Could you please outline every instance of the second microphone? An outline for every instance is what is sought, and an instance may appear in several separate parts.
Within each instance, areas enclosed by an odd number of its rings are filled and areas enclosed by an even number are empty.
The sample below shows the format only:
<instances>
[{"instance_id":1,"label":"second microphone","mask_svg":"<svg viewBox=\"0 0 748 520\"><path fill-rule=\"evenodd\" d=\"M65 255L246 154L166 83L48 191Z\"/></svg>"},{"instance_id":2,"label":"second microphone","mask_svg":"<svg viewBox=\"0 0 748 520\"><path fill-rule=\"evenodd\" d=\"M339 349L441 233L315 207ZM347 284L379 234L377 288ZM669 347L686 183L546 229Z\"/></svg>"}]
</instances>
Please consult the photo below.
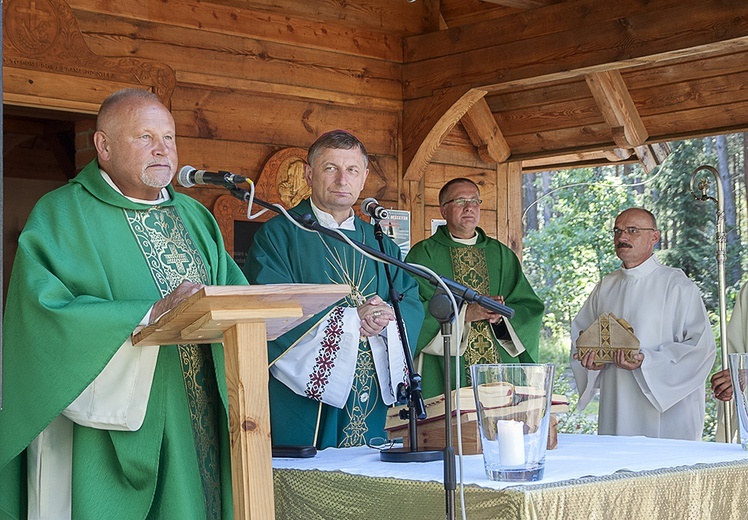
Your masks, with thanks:
<instances>
[{"instance_id":1,"label":"second microphone","mask_svg":"<svg viewBox=\"0 0 748 520\"><path fill-rule=\"evenodd\" d=\"M388 218L388 210L381 206L375 198L370 197L365 199L362 203L361 208L364 214L376 219L381 220Z\"/></svg>"}]
</instances>

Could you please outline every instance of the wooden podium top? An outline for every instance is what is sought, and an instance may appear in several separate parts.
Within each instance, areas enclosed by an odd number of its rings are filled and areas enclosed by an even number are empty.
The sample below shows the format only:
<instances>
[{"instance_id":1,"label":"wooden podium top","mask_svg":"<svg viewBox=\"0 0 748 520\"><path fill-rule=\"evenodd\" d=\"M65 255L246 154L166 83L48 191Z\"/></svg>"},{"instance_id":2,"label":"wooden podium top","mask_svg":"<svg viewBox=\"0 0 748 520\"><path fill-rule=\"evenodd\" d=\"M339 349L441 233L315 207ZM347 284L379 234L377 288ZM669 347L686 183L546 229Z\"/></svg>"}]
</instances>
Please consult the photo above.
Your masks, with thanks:
<instances>
[{"instance_id":1,"label":"wooden podium top","mask_svg":"<svg viewBox=\"0 0 748 520\"><path fill-rule=\"evenodd\" d=\"M185 343L204 343L221 342L225 331L239 322L265 321L268 341L274 339L350 294L350 286L334 284L279 284L273 285L221 286L206 286L152 324L133 333L133 345L146 346Z\"/></svg>"}]
</instances>

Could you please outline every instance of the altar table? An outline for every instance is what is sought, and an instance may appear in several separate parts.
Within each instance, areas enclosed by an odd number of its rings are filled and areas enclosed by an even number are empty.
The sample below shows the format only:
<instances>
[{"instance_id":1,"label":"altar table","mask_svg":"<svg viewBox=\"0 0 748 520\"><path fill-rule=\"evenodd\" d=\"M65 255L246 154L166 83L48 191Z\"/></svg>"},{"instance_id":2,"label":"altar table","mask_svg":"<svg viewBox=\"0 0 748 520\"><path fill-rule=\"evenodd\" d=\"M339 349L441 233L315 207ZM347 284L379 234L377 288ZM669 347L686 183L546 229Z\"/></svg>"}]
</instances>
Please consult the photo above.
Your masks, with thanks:
<instances>
[{"instance_id":1,"label":"altar table","mask_svg":"<svg viewBox=\"0 0 748 520\"><path fill-rule=\"evenodd\" d=\"M538 482L520 484L490 481L485 476L481 454L463 457L463 478L467 520L492 519L624 519L723 520L748 518L748 454L740 445L632 437L560 434L557 449L547 452L544 478ZM293 520L440 519L445 517L445 505L442 462L410 463L381 463L378 451L367 447L322 450L311 459L273 459L276 518ZM458 485L456 518L460 518L460 494Z\"/></svg>"}]
</instances>

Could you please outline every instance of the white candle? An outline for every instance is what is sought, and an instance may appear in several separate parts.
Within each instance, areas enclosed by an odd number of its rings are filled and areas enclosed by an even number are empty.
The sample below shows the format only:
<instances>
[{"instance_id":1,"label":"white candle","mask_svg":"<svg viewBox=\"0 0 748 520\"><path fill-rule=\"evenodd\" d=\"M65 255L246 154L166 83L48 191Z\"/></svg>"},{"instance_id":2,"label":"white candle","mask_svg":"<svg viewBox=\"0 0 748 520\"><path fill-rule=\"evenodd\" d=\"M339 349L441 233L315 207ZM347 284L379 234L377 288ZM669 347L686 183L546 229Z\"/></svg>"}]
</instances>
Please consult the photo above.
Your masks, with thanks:
<instances>
[{"instance_id":1,"label":"white candle","mask_svg":"<svg viewBox=\"0 0 748 520\"><path fill-rule=\"evenodd\" d=\"M525 464L524 437L524 423L520 421L508 420L497 420L497 437L499 449L500 464L503 466L519 466Z\"/></svg>"}]
</instances>

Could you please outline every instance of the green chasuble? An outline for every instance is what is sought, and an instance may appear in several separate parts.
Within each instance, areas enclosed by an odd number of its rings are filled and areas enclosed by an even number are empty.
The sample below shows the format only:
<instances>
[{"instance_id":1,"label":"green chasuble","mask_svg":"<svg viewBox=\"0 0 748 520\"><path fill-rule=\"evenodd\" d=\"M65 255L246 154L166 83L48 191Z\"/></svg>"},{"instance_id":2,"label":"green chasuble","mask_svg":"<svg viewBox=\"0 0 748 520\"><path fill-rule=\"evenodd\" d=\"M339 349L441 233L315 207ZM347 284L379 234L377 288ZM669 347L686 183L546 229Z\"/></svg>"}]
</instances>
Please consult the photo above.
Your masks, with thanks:
<instances>
[{"instance_id":1,"label":"green chasuble","mask_svg":"<svg viewBox=\"0 0 748 520\"><path fill-rule=\"evenodd\" d=\"M496 239L488 237L481 228L475 228L478 235L476 244L469 246L453 241L447 227L443 225L439 227L434 235L414 245L406 257L407 262L425 266L482 294L504 296L505 304L516 312L510 322L526 350L513 358L500 346L491 330L491 325L486 320L471 323L467 349L461 358L461 387L470 386L468 365L479 363L509 363L514 362L537 363L539 335L544 309L543 303L534 292L521 269L520 261L511 250ZM424 353L422 366L423 396L427 398L444 393L443 372L443 357ZM418 354L439 333L440 325L429 313L428 304L435 291L435 287L425 280L418 279L420 296L424 304L426 315L416 349ZM452 386L454 390L455 372L452 368ZM452 348L457 348L454 340Z\"/></svg>"},{"instance_id":2,"label":"green chasuble","mask_svg":"<svg viewBox=\"0 0 748 520\"><path fill-rule=\"evenodd\" d=\"M265 223L255 234L244 268L250 283L268 284L281 283L347 284L352 287L352 295L336 305L354 308L376 294L389 303L389 290L383 264L365 258L349 245L329 237L297 228L283 216L278 216ZM313 445L319 420L317 448L360 445L375 437L384 437L386 408L379 395L378 383L374 375L369 343L365 339L358 344L359 351L352 390L345 408L339 409L296 394L274 377L270 377L271 434L274 445ZM400 303L411 350L415 344L423 317L423 308L418 298L418 286L410 275L400 269L390 266L396 290L404 297ZM271 362L280 356L310 330L315 327L334 309L334 305L267 345ZM355 231L340 230L350 238L379 250L372 225L355 217ZM306 199L290 211L297 215L313 215L310 202ZM386 253L400 259L399 248L385 236Z\"/></svg>"},{"instance_id":3,"label":"green chasuble","mask_svg":"<svg viewBox=\"0 0 748 520\"><path fill-rule=\"evenodd\" d=\"M167 187L172 199L156 206L133 203L106 184L94 160L70 183L44 196L33 210L21 235L10 282L4 321L3 408L0 412L0 518L26 518L26 448L98 375L144 317L149 308L183 280L220 285L246 284L246 279L226 251L217 224L204 205ZM221 345L175 345L160 347L144 421L138 431L116 431L73 424L72 518L105 520L156 518L191 519L232 518L230 457L224 359Z\"/></svg>"}]
</instances>

